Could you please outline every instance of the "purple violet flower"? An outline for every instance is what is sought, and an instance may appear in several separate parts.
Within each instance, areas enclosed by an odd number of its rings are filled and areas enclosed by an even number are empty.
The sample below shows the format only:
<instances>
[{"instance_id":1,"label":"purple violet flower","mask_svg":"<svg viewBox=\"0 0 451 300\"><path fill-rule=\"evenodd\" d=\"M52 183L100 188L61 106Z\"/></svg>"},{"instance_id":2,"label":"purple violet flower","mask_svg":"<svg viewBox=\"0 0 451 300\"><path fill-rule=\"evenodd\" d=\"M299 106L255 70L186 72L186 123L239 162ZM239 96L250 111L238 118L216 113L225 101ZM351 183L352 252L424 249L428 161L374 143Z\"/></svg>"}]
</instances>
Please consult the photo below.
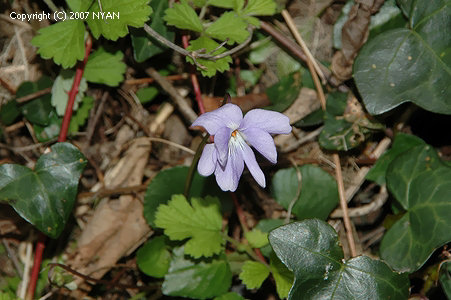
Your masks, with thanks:
<instances>
[{"instance_id":1,"label":"purple violet flower","mask_svg":"<svg viewBox=\"0 0 451 300\"><path fill-rule=\"evenodd\" d=\"M238 186L239 180L244 169L244 163L254 178L260 186L266 187L265 177L261 169L257 163L255 156L248 144L252 146L261 154L271 162L276 164L277 160L277 151L271 134L287 134L291 132L292 128L289 123L289 118L280 113L272 111L260 109L254 109L248 112L244 117L240 108L234 104L225 104L225 105L213 111L202 114L195 120L192 126L202 126L210 135L214 136L214 143L206 144L198 164L198 172L204 176L209 176L214 172L218 184L223 191L235 191Z\"/></svg>"}]
</instances>

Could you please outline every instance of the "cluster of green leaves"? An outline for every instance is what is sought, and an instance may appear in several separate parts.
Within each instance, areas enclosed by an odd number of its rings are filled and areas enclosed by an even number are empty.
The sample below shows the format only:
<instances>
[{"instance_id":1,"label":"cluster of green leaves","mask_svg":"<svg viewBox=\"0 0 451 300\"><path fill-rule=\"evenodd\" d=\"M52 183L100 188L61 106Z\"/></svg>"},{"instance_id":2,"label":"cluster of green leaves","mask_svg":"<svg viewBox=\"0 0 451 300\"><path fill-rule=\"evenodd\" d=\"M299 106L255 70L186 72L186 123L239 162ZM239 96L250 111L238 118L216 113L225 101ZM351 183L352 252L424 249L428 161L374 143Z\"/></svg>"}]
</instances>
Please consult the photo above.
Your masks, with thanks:
<instances>
[{"instance_id":1,"label":"cluster of green leaves","mask_svg":"<svg viewBox=\"0 0 451 300\"><path fill-rule=\"evenodd\" d=\"M190 202L180 193L188 171L187 167L175 167L159 173L149 185L144 202L144 214L149 224L157 228L161 228L164 234L153 237L138 250L137 259L139 268L148 275L158 278L164 278L162 289L164 295L186 297L196 299L214 298L219 299L245 299L237 294L229 292L234 274L239 276L248 289L258 289L271 273L275 280L278 292L281 298L287 297L292 281L292 274L278 259L269 247L268 243L267 232L281 223L271 224L263 221L259 227L245 234L245 238L248 244L242 244L238 241L234 242L238 252L225 254L225 243L231 240L223 227L221 207L226 210L230 199L223 199L222 204L218 197L208 196L214 194L224 196L215 185L210 183L213 178L206 178L196 175L193 181ZM245 253L251 251L251 248L261 248L270 261L269 265L253 260Z\"/></svg>"},{"instance_id":2,"label":"cluster of green leaves","mask_svg":"<svg viewBox=\"0 0 451 300\"><path fill-rule=\"evenodd\" d=\"M251 0L246 3L242 0L227 0L223 1L211 0L200 0L194 1L195 8L200 8L203 13L210 6L218 7L228 9L212 22L209 20L205 20L198 15L195 9L185 0L183 0L164 11L164 20L169 25L175 26L180 29L185 29L193 31L199 34L198 38L190 41L190 44L187 50L205 53L210 53L212 56L220 54L227 50L223 47L219 47L218 41L222 42L227 41L228 45L238 44L242 43L247 39L251 33L249 26L259 27L259 21L255 16L260 16L271 15L275 13L276 5L273 0ZM203 75L210 77L215 75L217 71L223 72L229 69L229 64L233 61L229 55L223 58L215 60L202 59L200 58L195 61L191 58L187 56L186 60L191 63L196 64Z\"/></svg>"}]
</instances>

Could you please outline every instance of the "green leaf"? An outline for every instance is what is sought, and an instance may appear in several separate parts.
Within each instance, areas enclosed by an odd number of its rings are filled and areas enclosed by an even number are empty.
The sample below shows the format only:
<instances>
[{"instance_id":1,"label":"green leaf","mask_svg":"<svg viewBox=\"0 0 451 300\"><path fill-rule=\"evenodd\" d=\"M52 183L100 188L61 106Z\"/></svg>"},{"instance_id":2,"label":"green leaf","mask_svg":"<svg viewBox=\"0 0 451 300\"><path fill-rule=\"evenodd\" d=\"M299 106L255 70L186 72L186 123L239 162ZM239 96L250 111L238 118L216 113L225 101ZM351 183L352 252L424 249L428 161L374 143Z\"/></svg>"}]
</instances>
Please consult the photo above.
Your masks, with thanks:
<instances>
[{"instance_id":1,"label":"green leaf","mask_svg":"<svg viewBox=\"0 0 451 300\"><path fill-rule=\"evenodd\" d=\"M154 238L153 238L147 242L138 250L137 255L137 264L140 270L144 272L147 275L158 278L163 278L168 272L170 262L171 258L171 254L169 250L164 236L159 236Z\"/></svg>"},{"instance_id":2,"label":"green leaf","mask_svg":"<svg viewBox=\"0 0 451 300\"><path fill-rule=\"evenodd\" d=\"M53 109L51 102L51 95L47 94L37 99L35 99L23 105L21 108L23 114L31 123L40 125L45 126L49 124L50 120L50 114Z\"/></svg>"},{"instance_id":3,"label":"green leaf","mask_svg":"<svg viewBox=\"0 0 451 300\"><path fill-rule=\"evenodd\" d=\"M155 226L164 229L164 233L172 240L180 240L189 239L185 246L185 253L199 259L200 256L209 257L222 251L222 245L224 241L222 234L222 217L220 211L219 199L208 196L204 199L200 198L191 198L191 206L183 195L173 195L167 205L163 204L158 207L155 219Z\"/></svg>"},{"instance_id":4,"label":"green leaf","mask_svg":"<svg viewBox=\"0 0 451 300\"><path fill-rule=\"evenodd\" d=\"M126 65L122 61L123 57L123 53L120 51L118 51L114 54L106 51L101 47L92 54L89 58L84 71L83 77L89 82L104 84L111 86L116 86L124 80L124 74L126 69Z\"/></svg>"},{"instance_id":5,"label":"green leaf","mask_svg":"<svg viewBox=\"0 0 451 300\"><path fill-rule=\"evenodd\" d=\"M247 4L242 13L243 15L247 15L251 16L256 15L266 16L273 15L276 11L276 3L272 0L247 0Z\"/></svg>"},{"instance_id":6,"label":"green leaf","mask_svg":"<svg viewBox=\"0 0 451 300\"><path fill-rule=\"evenodd\" d=\"M360 256L347 260L343 260L343 252L340 247L337 234L331 226L323 221L312 219L286 225L273 230L269 236L270 243L279 258L294 274L295 280L288 297L290 300L313 299L354 299L358 298L373 299L406 299L409 294L409 281L407 275L394 272L383 262L364 256Z\"/></svg>"},{"instance_id":7,"label":"green leaf","mask_svg":"<svg viewBox=\"0 0 451 300\"><path fill-rule=\"evenodd\" d=\"M367 174L366 179L371 180L376 182L380 185L384 185L386 182L386 173L389 166L392 161L400 154L416 146L423 145L426 143L419 138L415 136L407 134L402 133L398 133L395 137L392 147L380 157L374 165Z\"/></svg>"},{"instance_id":8,"label":"green leaf","mask_svg":"<svg viewBox=\"0 0 451 300\"><path fill-rule=\"evenodd\" d=\"M33 128L35 132L36 137L39 142L45 142L49 141L54 138L56 138L59 134L62 122L62 118L58 116L55 109L52 109L52 110L49 115L49 121L47 125L43 126L37 124L33 124Z\"/></svg>"},{"instance_id":9,"label":"green leaf","mask_svg":"<svg viewBox=\"0 0 451 300\"><path fill-rule=\"evenodd\" d=\"M131 30L131 38L133 47L133 51L134 57L137 62L143 62L149 58L163 52L168 48L149 35L144 30L140 28ZM168 1L157 1L153 0L150 4L154 11L149 26L153 29L158 33L169 41L174 42L175 33L167 28L163 19L164 13L168 7Z\"/></svg>"},{"instance_id":10,"label":"green leaf","mask_svg":"<svg viewBox=\"0 0 451 300\"><path fill-rule=\"evenodd\" d=\"M211 77L215 75L217 71L222 72L229 70L230 66L228 65L233 61L230 56L224 57L215 61L203 59L197 59L197 63L205 67L205 69L198 68L201 72L203 76ZM186 49L189 51L193 51L201 49L205 49L207 53L208 53L216 49L220 45L213 40L204 36L202 36L197 39L190 41L190 46ZM217 55L222 53L226 51L222 46L220 49L210 54L213 55ZM194 64L194 61L190 57L186 57L186 61L191 62L189 63Z\"/></svg>"},{"instance_id":11,"label":"green leaf","mask_svg":"<svg viewBox=\"0 0 451 300\"><path fill-rule=\"evenodd\" d=\"M267 109L282 112L288 108L292 104L299 94L301 87L301 80L300 73L296 72L286 76L282 77L279 82L266 89L266 93L272 105L266 107Z\"/></svg>"},{"instance_id":12,"label":"green leaf","mask_svg":"<svg viewBox=\"0 0 451 300\"><path fill-rule=\"evenodd\" d=\"M93 2L95 0L68 0L66 1L70 9L75 12L86 12Z\"/></svg>"},{"instance_id":13,"label":"green leaf","mask_svg":"<svg viewBox=\"0 0 451 300\"><path fill-rule=\"evenodd\" d=\"M235 43L242 43L248 38L250 33L246 29L247 25L236 13L232 12L226 12L211 25L206 29L205 33L211 37L223 41L229 38L227 44L231 45Z\"/></svg>"},{"instance_id":14,"label":"green leaf","mask_svg":"<svg viewBox=\"0 0 451 300\"><path fill-rule=\"evenodd\" d=\"M234 9L235 11L239 11L243 8L244 2L244 0L208 0L208 5L224 8Z\"/></svg>"},{"instance_id":15,"label":"green leaf","mask_svg":"<svg viewBox=\"0 0 451 300\"><path fill-rule=\"evenodd\" d=\"M260 230L265 233L269 233L272 230L280 226L284 225L284 221L280 219L261 219L255 228ZM267 244L260 249L263 255L267 257L271 256L270 255L273 251L270 245L268 244Z\"/></svg>"},{"instance_id":16,"label":"green leaf","mask_svg":"<svg viewBox=\"0 0 451 300\"><path fill-rule=\"evenodd\" d=\"M76 133L78 132L80 127L84 125L89 116L90 111L94 104L94 99L91 97L87 96L82 99L82 103L78 110L77 110L75 114L72 115L71 120L69 126L69 132L72 133Z\"/></svg>"},{"instance_id":17,"label":"green leaf","mask_svg":"<svg viewBox=\"0 0 451 300\"><path fill-rule=\"evenodd\" d=\"M374 114L380 114L390 110L405 102L412 102L429 111L445 114L451 114L451 85L448 84L451 80L451 37L444 28L451 28L451 0L430 1L422 1L404 0L402 7L409 7L409 9L402 9L408 14L410 29L404 28L391 30L377 36L363 47L354 63L354 76L357 86L369 113Z\"/></svg>"},{"instance_id":18,"label":"green leaf","mask_svg":"<svg viewBox=\"0 0 451 300\"><path fill-rule=\"evenodd\" d=\"M381 257L389 263L395 270L411 272L419 269L426 261L435 249L451 241L451 225L450 221L451 201L449 196L451 192L451 168L440 160L435 150L429 144L412 148L396 157L389 166L386 177L388 188L396 199L407 212L388 231L384 236L380 246Z\"/></svg>"},{"instance_id":19,"label":"green leaf","mask_svg":"<svg viewBox=\"0 0 451 300\"><path fill-rule=\"evenodd\" d=\"M259 262L247 260L242 267L242 271L239 276L240 280L246 285L247 289L253 289L260 288L263 282L268 276L270 272L267 266Z\"/></svg>"},{"instance_id":20,"label":"green leaf","mask_svg":"<svg viewBox=\"0 0 451 300\"><path fill-rule=\"evenodd\" d=\"M182 166L178 166L172 168L166 169L158 173L148 186L144 200L144 216L149 225L153 227L155 226L155 214L160 204L166 204L171 198L173 194L183 194L185 181L188 174L188 167ZM227 199L223 192L218 187L213 177L204 177L195 172L190 191L189 197L203 197L207 195L219 196L220 198Z\"/></svg>"},{"instance_id":21,"label":"green leaf","mask_svg":"<svg viewBox=\"0 0 451 300\"><path fill-rule=\"evenodd\" d=\"M224 255L214 259L202 260L193 260L188 257L184 256L184 251L183 247L178 247L173 250L173 258L170 265L169 271L164 280L162 290L164 295L187 297L195 299L204 299L222 295L228 291L231 285L232 279L232 274Z\"/></svg>"},{"instance_id":22,"label":"green leaf","mask_svg":"<svg viewBox=\"0 0 451 300\"><path fill-rule=\"evenodd\" d=\"M220 296L214 298L213 300L245 300L242 296L234 292L231 292L224 294Z\"/></svg>"},{"instance_id":23,"label":"green leaf","mask_svg":"<svg viewBox=\"0 0 451 300\"><path fill-rule=\"evenodd\" d=\"M56 108L56 111L59 116L63 116L65 112L68 100L68 94L72 87L75 75L75 72L71 70L61 70L60 74L57 77L54 82L52 89L52 96L51 101L52 105ZM87 89L87 83L85 78L82 78L80 84L78 88L78 93L75 99L73 110L77 110L79 104L82 100L84 96L84 93Z\"/></svg>"},{"instance_id":24,"label":"green leaf","mask_svg":"<svg viewBox=\"0 0 451 300\"><path fill-rule=\"evenodd\" d=\"M71 213L76 196L79 178L87 162L82 153L74 146L68 143L57 143L51 147L51 152L41 156L38 160L33 171L26 167L15 164L4 164L0 166L0 199L8 202L19 214L23 218L35 226L41 231L52 238L57 238L61 233Z\"/></svg>"},{"instance_id":25,"label":"green leaf","mask_svg":"<svg viewBox=\"0 0 451 300\"><path fill-rule=\"evenodd\" d=\"M172 25L180 29L186 29L198 32L202 32L203 28L202 24L199 18L193 8L188 4L186 0L182 0L178 3L175 3L173 7L166 10L164 18L168 25Z\"/></svg>"},{"instance_id":26,"label":"green leaf","mask_svg":"<svg viewBox=\"0 0 451 300\"><path fill-rule=\"evenodd\" d=\"M56 23L47 27L41 28L31 42L33 46L38 47L37 53L41 55L43 58L48 59L52 58L55 63L62 66L64 68L68 68L73 67L78 60L83 60L85 48L84 41L85 27L82 20L68 20L66 21Z\"/></svg>"},{"instance_id":27,"label":"green leaf","mask_svg":"<svg viewBox=\"0 0 451 300\"><path fill-rule=\"evenodd\" d=\"M142 104L147 103L153 100L158 94L158 89L155 87L151 86L151 87L140 88L136 93L136 95Z\"/></svg>"},{"instance_id":28,"label":"green leaf","mask_svg":"<svg viewBox=\"0 0 451 300\"><path fill-rule=\"evenodd\" d=\"M252 231L249 231L245 232L245 237L249 243L249 245L253 248L259 248L263 247L269 243L268 238L268 233L264 232L259 229L254 228Z\"/></svg>"},{"instance_id":29,"label":"green leaf","mask_svg":"<svg viewBox=\"0 0 451 300\"><path fill-rule=\"evenodd\" d=\"M280 260L277 256L274 251L271 251L270 258L270 264L271 272L274 278L276 285L276 290L278 294L281 299L287 298L292 285L293 285L294 277L293 272L288 269Z\"/></svg>"},{"instance_id":30,"label":"green leaf","mask_svg":"<svg viewBox=\"0 0 451 300\"><path fill-rule=\"evenodd\" d=\"M5 104L1 105L0 114L0 119L3 125L10 125L14 123L14 122L20 114L20 110L16 101L15 100L11 100Z\"/></svg>"},{"instance_id":31,"label":"green leaf","mask_svg":"<svg viewBox=\"0 0 451 300\"><path fill-rule=\"evenodd\" d=\"M144 23L149 20L149 17L152 12L152 8L148 4L149 0L136 0L132 1L124 0L101 0L102 6L102 13L100 10L99 1L95 1L89 10L91 16L86 20L93 36L97 39L102 35L107 39L115 41L120 37L123 37L128 34L128 26L137 27L143 27Z\"/></svg>"},{"instance_id":32,"label":"green leaf","mask_svg":"<svg viewBox=\"0 0 451 300\"><path fill-rule=\"evenodd\" d=\"M299 196L298 189L299 185L298 176L295 168L284 169L277 171L273 178L272 189L275 200L285 208L288 209L293 200L295 202L291 212L300 220L310 218L317 218L326 220L331 211L337 206L339 200L338 195L337 183L334 178L325 171L320 168L313 165L305 165L299 168L301 174L301 187Z\"/></svg>"}]
</instances>

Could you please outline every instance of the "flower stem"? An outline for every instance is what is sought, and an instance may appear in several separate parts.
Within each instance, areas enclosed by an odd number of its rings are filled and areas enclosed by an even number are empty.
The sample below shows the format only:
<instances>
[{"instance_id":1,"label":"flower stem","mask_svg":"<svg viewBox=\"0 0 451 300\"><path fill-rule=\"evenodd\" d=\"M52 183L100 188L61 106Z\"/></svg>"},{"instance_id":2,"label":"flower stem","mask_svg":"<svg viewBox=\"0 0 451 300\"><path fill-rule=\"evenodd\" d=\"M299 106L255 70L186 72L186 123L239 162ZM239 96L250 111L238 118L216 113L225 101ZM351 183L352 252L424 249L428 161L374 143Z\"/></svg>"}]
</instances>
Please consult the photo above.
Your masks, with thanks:
<instances>
[{"instance_id":1,"label":"flower stem","mask_svg":"<svg viewBox=\"0 0 451 300\"><path fill-rule=\"evenodd\" d=\"M207 132L206 134L199 145L197 149L192 162L189 169L187 177L185 183L184 191L184 195L188 200L188 197L192 182L194 176L194 172L196 168L198 162L202 153L202 151L210 136Z\"/></svg>"}]
</instances>

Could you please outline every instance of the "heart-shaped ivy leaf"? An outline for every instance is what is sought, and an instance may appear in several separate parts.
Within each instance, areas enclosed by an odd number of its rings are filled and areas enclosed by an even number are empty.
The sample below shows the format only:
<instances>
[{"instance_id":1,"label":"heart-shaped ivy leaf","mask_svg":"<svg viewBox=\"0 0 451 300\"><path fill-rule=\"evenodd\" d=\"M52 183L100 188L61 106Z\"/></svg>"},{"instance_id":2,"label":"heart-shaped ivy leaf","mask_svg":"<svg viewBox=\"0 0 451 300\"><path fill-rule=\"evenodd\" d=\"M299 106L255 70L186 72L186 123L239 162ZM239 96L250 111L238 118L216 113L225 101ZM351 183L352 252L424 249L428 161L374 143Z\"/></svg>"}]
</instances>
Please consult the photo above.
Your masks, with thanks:
<instances>
[{"instance_id":1,"label":"heart-shaped ivy leaf","mask_svg":"<svg viewBox=\"0 0 451 300\"><path fill-rule=\"evenodd\" d=\"M269 238L271 244L278 257L288 268L294 272L295 280L289 294L288 299L398 299L406 299L409 292L409 281L407 275L394 272L383 262L364 256L357 257L344 261L343 252L339 244L337 234L332 227L323 221L314 219L289 224L271 231Z\"/></svg>"},{"instance_id":2,"label":"heart-shaped ivy leaf","mask_svg":"<svg viewBox=\"0 0 451 300\"><path fill-rule=\"evenodd\" d=\"M389 263L395 270L412 272L420 268L425 262L435 249L451 241L451 225L450 221L451 203L450 195L451 191L451 168L443 163L439 158L435 150L430 145L421 145L413 148L399 155L389 166L386 177L388 188L406 211L403 217L394 224L385 235L381 244L381 257Z\"/></svg>"},{"instance_id":3,"label":"heart-shaped ivy leaf","mask_svg":"<svg viewBox=\"0 0 451 300\"><path fill-rule=\"evenodd\" d=\"M57 143L51 147L51 152L41 156L36 163L34 171L24 166L16 164L5 164L0 166L0 200L5 200L26 220L35 226L41 231L52 238L57 238L61 233L71 212L76 197L79 178L87 162L82 153L74 145L67 143Z\"/></svg>"},{"instance_id":4,"label":"heart-shaped ivy leaf","mask_svg":"<svg viewBox=\"0 0 451 300\"><path fill-rule=\"evenodd\" d=\"M354 76L357 86L369 113L374 114L381 114L405 102L410 101L427 110L438 113L451 114L451 87L449 83L451 79L451 36L445 28L451 28L451 0L422 1L404 0L398 2L403 11L409 19L409 28L400 28L387 31L377 36L366 44L359 53L354 66Z\"/></svg>"}]
</instances>

